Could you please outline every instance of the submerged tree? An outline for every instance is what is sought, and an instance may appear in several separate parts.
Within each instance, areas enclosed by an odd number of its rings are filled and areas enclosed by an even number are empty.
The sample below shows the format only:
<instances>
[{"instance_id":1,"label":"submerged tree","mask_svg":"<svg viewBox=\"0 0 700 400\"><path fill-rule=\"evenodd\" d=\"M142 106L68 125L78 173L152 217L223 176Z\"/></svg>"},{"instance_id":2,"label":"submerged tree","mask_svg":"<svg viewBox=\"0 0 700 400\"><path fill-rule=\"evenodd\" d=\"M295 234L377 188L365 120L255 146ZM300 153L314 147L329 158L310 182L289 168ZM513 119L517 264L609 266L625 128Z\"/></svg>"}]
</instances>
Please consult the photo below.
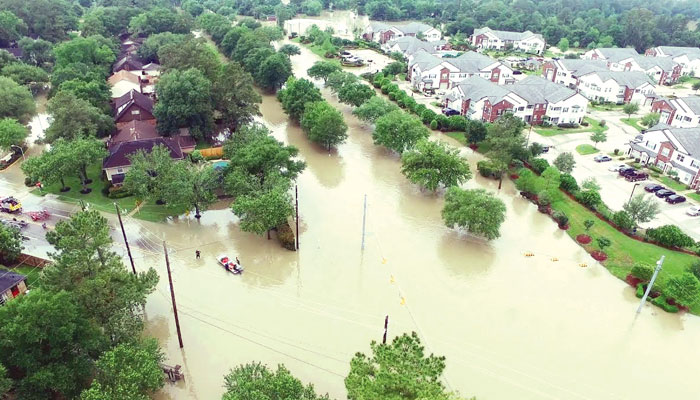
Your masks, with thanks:
<instances>
[{"instance_id":1,"label":"submerged tree","mask_svg":"<svg viewBox=\"0 0 700 400\"><path fill-rule=\"evenodd\" d=\"M306 386L287 369L282 365L278 365L277 370L273 371L266 366L258 362L253 362L233 368L224 378L224 385L226 391L221 399L226 400L269 399L321 400L329 400L328 395L322 396L316 394L312 384Z\"/></svg>"},{"instance_id":2,"label":"submerged tree","mask_svg":"<svg viewBox=\"0 0 700 400\"><path fill-rule=\"evenodd\" d=\"M491 240L500 237L500 226L505 221L506 208L503 201L482 189L477 189L465 190L455 187L449 188L445 197L445 203L442 213L443 220L448 227L458 226L465 229L470 233Z\"/></svg>"},{"instance_id":3,"label":"submerged tree","mask_svg":"<svg viewBox=\"0 0 700 400\"><path fill-rule=\"evenodd\" d=\"M470 179L472 175L467 161L459 155L459 150L449 147L443 143L424 140L418 142L415 148L402 154L402 172L410 181L423 187L431 191L436 191L440 185L447 187L456 186Z\"/></svg>"}]
</instances>

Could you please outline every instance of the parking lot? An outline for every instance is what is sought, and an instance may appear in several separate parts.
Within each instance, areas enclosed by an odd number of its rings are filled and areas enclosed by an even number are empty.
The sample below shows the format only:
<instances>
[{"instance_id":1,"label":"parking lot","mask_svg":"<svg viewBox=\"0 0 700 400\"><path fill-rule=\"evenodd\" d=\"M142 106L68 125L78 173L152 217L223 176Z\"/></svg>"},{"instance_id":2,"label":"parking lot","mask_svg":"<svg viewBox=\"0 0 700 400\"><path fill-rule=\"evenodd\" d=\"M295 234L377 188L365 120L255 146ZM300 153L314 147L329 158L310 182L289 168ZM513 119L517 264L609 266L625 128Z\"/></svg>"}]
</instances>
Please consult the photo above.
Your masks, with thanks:
<instances>
[{"instance_id":1,"label":"parking lot","mask_svg":"<svg viewBox=\"0 0 700 400\"><path fill-rule=\"evenodd\" d=\"M560 152L571 152L577 162L572 174L580 184L585 178L594 177L601 187L601 196L604 202L613 210L620 210L629 199L634 189L634 195L643 193L654 198L660 205L660 212L655 219L648 223L640 224L644 228L656 227L667 224L673 224L679 226L688 234L696 240L700 240L700 217L693 217L686 215L686 211L689 207L699 205L688 197L685 203L675 204L669 204L662 199L644 191L644 186L650 183L660 183L652 178L638 182L635 189L635 182L630 182L615 172L609 170L609 168L629 161L620 161L617 156L608 162L595 162L594 157L599 154L607 154L619 149L623 154L627 149L626 143L638 133L633 130L623 130L611 125L607 132L608 138L606 142L597 144L601 153L582 156L576 152L576 146L587 143L594 144L589 140L590 132L584 132L560 135L549 137L543 137L533 132L529 140L552 146L551 150L542 156L551 163Z\"/></svg>"}]
</instances>

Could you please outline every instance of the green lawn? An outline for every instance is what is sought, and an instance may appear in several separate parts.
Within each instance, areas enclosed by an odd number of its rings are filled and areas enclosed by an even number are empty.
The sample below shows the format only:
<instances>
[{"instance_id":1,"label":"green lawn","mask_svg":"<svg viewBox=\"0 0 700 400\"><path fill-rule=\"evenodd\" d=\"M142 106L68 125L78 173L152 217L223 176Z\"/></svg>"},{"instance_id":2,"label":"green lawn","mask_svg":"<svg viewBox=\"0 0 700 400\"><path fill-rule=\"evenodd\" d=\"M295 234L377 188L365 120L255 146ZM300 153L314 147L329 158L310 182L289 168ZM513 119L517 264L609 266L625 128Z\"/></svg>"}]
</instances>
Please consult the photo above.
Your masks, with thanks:
<instances>
[{"instance_id":1,"label":"green lawn","mask_svg":"<svg viewBox=\"0 0 700 400\"><path fill-rule=\"evenodd\" d=\"M116 213L114 203L116 202L123 211L127 213L133 210L136 206L136 199L132 196L119 199L112 199L102 194L102 190L105 184L101 179L102 170L100 161L88 167L87 171L89 177L94 181L87 186L93 190L87 194L79 193L82 188L78 176L65 178L66 186L70 187L70 191L66 192L60 192L61 184L57 183L45 186L42 191L35 189L31 193L41 196L45 195L49 193L57 195L59 200L79 205L81 201L87 203L91 207L100 211L112 213ZM163 220L169 216L179 215L184 213L184 208L170 210L162 206L151 204L146 204L133 216L137 218L149 221L158 222Z\"/></svg>"},{"instance_id":2,"label":"green lawn","mask_svg":"<svg viewBox=\"0 0 700 400\"><path fill-rule=\"evenodd\" d=\"M467 146L467 139L465 135L465 132L459 131L449 131L444 134L456 140L462 144Z\"/></svg>"},{"instance_id":3,"label":"green lawn","mask_svg":"<svg viewBox=\"0 0 700 400\"><path fill-rule=\"evenodd\" d=\"M567 234L575 239L578 234L587 233L593 240L589 245L580 245L589 251L598 250L596 239L600 237L606 237L612 241L612 245L604 250L608 256L607 260L602 263L612 274L621 279L625 278L635 263L639 263L653 266L662 254L666 256L663 269L659 276L656 287L663 288L665 282L671 277L684 273L687 266L698 260L695 256L669 250L650 244L635 240L621 233L605 222L597 218L588 210L567 196L563 196L562 199L552 204L553 209L563 212L569 217L570 229L567 230ZM595 225L586 233L582 223L588 219L595 220ZM700 301L691 307L691 313L700 315ZM591 263L595 262L591 258Z\"/></svg>"},{"instance_id":4,"label":"green lawn","mask_svg":"<svg viewBox=\"0 0 700 400\"><path fill-rule=\"evenodd\" d=\"M671 87L676 88L692 88L692 85L697 82L700 82L700 78L695 77L683 76L685 77L681 77L679 83Z\"/></svg>"},{"instance_id":5,"label":"green lawn","mask_svg":"<svg viewBox=\"0 0 700 400\"><path fill-rule=\"evenodd\" d=\"M566 134L584 132L596 132L600 131L603 132L607 130L609 126L600 126L600 122L589 117L584 117L585 122L589 123L589 126L580 126L577 128L561 128L556 126L547 128L541 127L533 127L533 130L539 135L548 137L562 134Z\"/></svg>"},{"instance_id":6,"label":"green lawn","mask_svg":"<svg viewBox=\"0 0 700 400\"><path fill-rule=\"evenodd\" d=\"M599 150L588 144L581 144L576 147L576 151L580 154L583 155L587 155L594 154L599 152Z\"/></svg>"},{"instance_id":7,"label":"green lawn","mask_svg":"<svg viewBox=\"0 0 700 400\"><path fill-rule=\"evenodd\" d=\"M612 111L621 110L624 106L624 104L611 104L607 103L603 104L595 104L595 105L591 103L590 105L589 103L589 109L600 111Z\"/></svg>"},{"instance_id":8,"label":"green lawn","mask_svg":"<svg viewBox=\"0 0 700 400\"><path fill-rule=\"evenodd\" d=\"M670 177L668 176L662 176L657 179L662 183L662 184L666 186L675 191L683 191L687 190L685 184L678 182L677 182Z\"/></svg>"},{"instance_id":9,"label":"green lawn","mask_svg":"<svg viewBox=\"0 0 700 400\"><path fill-rule=\"evenodd\" d=\"M312 44L304 44L300 42L300 38L298 37L291 40L291 41L296 43L307 48L323 60L336 63L339 65L341 65L340 61L336 59L331 59L325 58L325 50L323 50L321 46L319 46Z\"/></svg>"},{"instance_id":10,"label":"green lawn","mask_svg":"<svg viewBox=\"0 0 700 400\"><path fill-rule=\"evenodd\" d=\"M684 195L696 201L700 202L700 194L698 194L694 192Z\"/></svg>"},{"instance_id":11,"label":"green lawn","mask_svg":"<svg viewBox=\"0 0 700 400\"><path fill-rule=\"evenodd\" d=\"M0 265L0 275L10 271L21 274L27 276L27 284L28 288L33 288L37 284L41 270L40 268L35 268L30 266L24 265L20 265L16 267L12 268L8 268L4 266Z\"/></svg>"},{"instance_id":12,"label":"green lawn","mask_svg":"<svg viewBox=\"0 0 700 400\"><path fill-rule=\"evenodd\" d=\"M641 121L641 118L622 118L621 121L622 122L627 125L632 127L641 132L645 128L638 123Z\"/></svg>"}]
</instances>

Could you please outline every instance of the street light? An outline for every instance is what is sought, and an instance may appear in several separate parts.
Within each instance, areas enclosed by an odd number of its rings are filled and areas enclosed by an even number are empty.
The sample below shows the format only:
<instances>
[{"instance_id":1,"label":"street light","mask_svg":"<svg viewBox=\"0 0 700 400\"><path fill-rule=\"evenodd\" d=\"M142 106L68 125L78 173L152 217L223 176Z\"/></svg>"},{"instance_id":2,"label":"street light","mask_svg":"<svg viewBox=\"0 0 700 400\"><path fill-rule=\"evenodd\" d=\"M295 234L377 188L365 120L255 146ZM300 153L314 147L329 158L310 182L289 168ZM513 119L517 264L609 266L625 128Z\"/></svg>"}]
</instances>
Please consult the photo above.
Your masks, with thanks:
<instances>
[{"instance_id":1,"label":"street light","mask_svg":"<svg viewBox=\"0 0 700 400\"><path fill-rule=\"evenodd\" d=\"M23 150L20 146L14 145L9 146L12 148L16 148L20 150L23 161L25 161L25 158Z\"/></svg>"},{"instance_id":2,"label":"street light","mask_svg":"<svg viewBox=\"0 0 700 400\"><path fill-rule=\"evenodd\" d=\"M628 203L631 201L632 197L637 186L641 184L639 183L635 183L633 187L632 191L630 195L630 197L628 201Z\"/></svg>"}]
</instances>

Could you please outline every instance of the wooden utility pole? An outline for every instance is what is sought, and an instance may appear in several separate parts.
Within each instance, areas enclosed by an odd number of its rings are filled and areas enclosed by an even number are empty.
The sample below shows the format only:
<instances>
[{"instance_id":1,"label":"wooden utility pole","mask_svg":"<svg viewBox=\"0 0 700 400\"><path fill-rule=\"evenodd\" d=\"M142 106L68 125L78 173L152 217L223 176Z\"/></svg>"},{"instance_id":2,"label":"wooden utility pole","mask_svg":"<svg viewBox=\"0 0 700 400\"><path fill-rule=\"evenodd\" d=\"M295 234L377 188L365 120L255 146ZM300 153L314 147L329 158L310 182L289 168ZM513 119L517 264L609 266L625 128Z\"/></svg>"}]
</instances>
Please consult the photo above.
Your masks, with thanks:
<instances>
[{"instance_id":1,"label":"wooden utility pole","mask_svg":"<svg viewBox=\"0 0 700 400\"><path fill-rule=\"evenodd\" d=\"M175 297L173 284L172 281L171 272L169 264L169 260L167 250L166 243L167 242L163 241L163 245L165 254L166 265L168 274L171 296L174 313L174 315L180 348L183 348L183 344L180 327Z\"/></svg>"},{"instance_id":2,"label":"wooden utility pole","mask_svg":"<svg viewBox=\"0 0 700 400\"><path fill-rule=\"evenodd\" d=\"M298 198L298 187L295 183L295 206L296 212L295 210L296 228L296 245L297 251L299 248L299 219Z\"/></svg>"},{"instance_id":3,"label":"wooden utility pole","mask_svg":"<svg viewBox=\"0 0 700 400\"><path fill-rule=\"evenodd\" d=\"M367 196L365 193L364 198L363 214L362 225L362 237L361 250L364 250L365 246L365 233L366 221L367 201Z\"/></svg>"},{"instance_id":4,"label":"wooden utility pole","mask_svg":"<svg viewBox=\"0 0 700 400\"><path fill-rule=\"evenodd\" d=\"M136 275L136 272L132 254L131 254L129 245L123 224L121 216L120 209L117 204L116 201L114 204L115 206L118 218L125 243L130 262L132 269L134 275Z\"/></svg>"},{"instance_id":5,"label":"wooden utility pole","mask_svg":"<svg viewBox=\"0 0 700 400\"><path fill-rule=\"evenodd\" d=\"M381 343L386 344L388 328L389 317L390 316L386 315L384 325L383 342Z\"/></svg>"}]
</instances>

